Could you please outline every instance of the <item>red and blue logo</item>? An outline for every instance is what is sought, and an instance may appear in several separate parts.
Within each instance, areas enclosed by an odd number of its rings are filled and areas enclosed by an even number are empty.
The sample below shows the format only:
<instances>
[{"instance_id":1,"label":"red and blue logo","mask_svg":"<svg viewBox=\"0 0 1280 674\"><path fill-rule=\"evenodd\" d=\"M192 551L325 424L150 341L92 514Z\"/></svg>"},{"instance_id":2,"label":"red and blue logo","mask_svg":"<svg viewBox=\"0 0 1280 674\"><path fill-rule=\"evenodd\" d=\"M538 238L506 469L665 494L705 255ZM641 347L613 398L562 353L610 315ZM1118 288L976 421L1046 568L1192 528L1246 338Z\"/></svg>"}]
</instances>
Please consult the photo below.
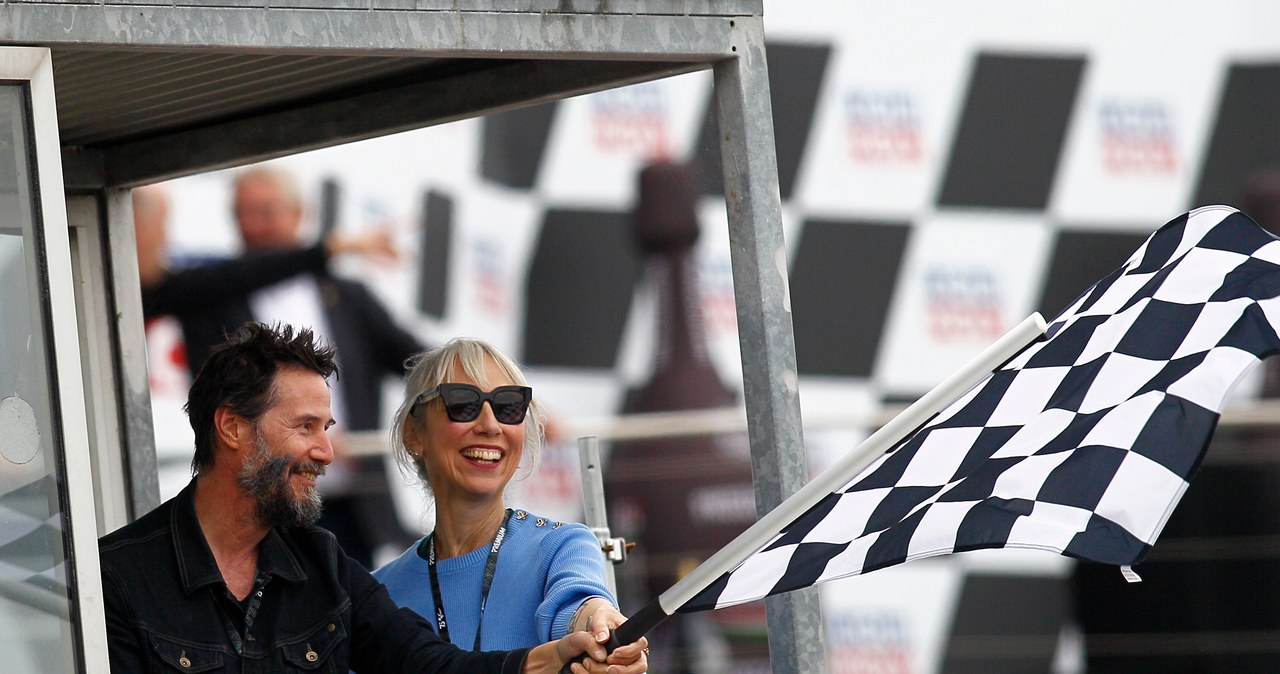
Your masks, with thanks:
<instances>
[{"instance_id":1,"label":"red and blue logo","mask_svg":"<svg viewBox=\"0 0 1280 674\"><path fill-rule=\"evenodd\" d=\"M653 83L604 91L592 96L592 137L595 145L601 152L633 155L642 160L666 159L671 156L668 106L663 89Z\"/></svg>"},{"instance_id":2,"label":"red and blue logo","mask_svg":"<svg viewBox=\"0 0 1280 674\"><path fill-rule=\"evenodd\" d=\"M936 267L926 273L925 280L927 324L930 337L937 342L949 342L979 340L993 340L1001 335L1006 327L1002 321L1000 295L997 279L990 270L981 268L954 268Z\"/></svg>"},{"instance_id":3,"label":"red and blue logo","mask_svg":"<svg viewBox=\"0 0 1280 674\"><path fill-rule=\"evenodd\" d=\"M852 91L845 94L844 103L847 154L854 163L876 165L915 165L923 162L924 156L920 116L917 104L911 96L902 92L874 92Z\"/></svg>"},{"instance_id":4,"label":"red and blue logo","mask_svg":"<svg viewBox=\"0 0 1280 674\"><path fill-rule=\"evenodd\" d=\"M828 620L828 665L832 674L917 674L911 659L911 639L901 617L896 613L885 611L881 612L862 612L842 614Z\"/></svg>"},{"instance_id":5,"label":"red and blue logo","mask_svg":"<svg viewBox=\"0 0 1280 674\"><path fill-rule=\"evenodd\" d=\"M1114 175L1141 175L1164 176L1175 174L1179 167L1176 150L1174 126L1168 108L1160 101L1125 101L1112 99L1102 101L1098 109L1097 118L1100 129L1101 159L1105 172Z\"/></svg>"}]
</instances>

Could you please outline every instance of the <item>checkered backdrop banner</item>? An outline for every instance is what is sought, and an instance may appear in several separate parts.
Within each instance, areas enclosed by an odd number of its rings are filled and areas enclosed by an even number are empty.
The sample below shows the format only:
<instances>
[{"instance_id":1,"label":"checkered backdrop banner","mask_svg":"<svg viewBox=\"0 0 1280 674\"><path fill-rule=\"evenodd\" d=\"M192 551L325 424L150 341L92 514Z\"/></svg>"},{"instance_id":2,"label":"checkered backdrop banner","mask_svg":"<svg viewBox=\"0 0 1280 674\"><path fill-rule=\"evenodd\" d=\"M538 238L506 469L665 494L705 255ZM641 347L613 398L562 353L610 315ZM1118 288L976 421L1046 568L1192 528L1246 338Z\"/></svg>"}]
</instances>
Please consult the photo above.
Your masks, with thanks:
<instances>
[{"instance_id":1,"label":"checkered backdrop banner","mask_svg":"<svg viewBox=\"0 0 1280 674\"><path fill-rule=\"evenodd\" d=\"M1161 221L1201 204L1238 204L1249 174L1280 160L1280 40L1261 27L1280 10L1261 0L1237 0L1216 6L1209 31L1202 9L1176 3L1157 12L1137 1L1094 8L1067 2L1044 2L1033 20L1016 1L989 0L868 9L818 2L767 3L768 60L798 365L817 390L831 380L861 388L869 400L914 398L1032 311L1054 316L1086 285L1115 268ZM531 367L602 377L587 413L612 413L625 386L644 380L652 353L653 306L637 288L644 264L629 227L638 169L656 159L690 162L701 178L699 276L706 333L720 373L732 385L741 377L710 73L696 73L289 158L309 189L332 177L341 189L339 228L360 228L395 222L411 260L397 269L357 269L403 317L430 335L478 334L506 348ZM187 179L176 198L173 239L178 252L233 251L224 173Z\"/></svg>"}]
</instances>

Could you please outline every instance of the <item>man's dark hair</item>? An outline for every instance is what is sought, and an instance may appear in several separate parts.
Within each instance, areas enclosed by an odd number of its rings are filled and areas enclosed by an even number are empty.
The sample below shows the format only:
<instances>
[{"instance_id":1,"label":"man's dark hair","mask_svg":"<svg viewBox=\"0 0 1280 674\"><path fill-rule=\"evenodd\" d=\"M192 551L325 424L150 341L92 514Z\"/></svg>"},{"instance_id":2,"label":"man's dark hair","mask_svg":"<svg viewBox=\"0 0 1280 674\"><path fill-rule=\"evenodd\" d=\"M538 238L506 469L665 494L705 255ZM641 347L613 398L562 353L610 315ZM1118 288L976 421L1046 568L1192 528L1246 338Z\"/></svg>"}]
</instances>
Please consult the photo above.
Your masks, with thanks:
<instances>
[{"instance_id":1,"label":"man's dark hair","mask_svg":"<svg viewBox=\"0 0 1280 674\"><path fill-rule=\"evenodd\" d=\"M333 348L317 341L311 330L303 328L295 335L292 326L279 324L269 326L255 322L247 322L226 338L225 342L215 347L199 371L189 391L187 403L184 407L195 435L195 455L192 462L193 475L214 462L214 416L218 408L225 406L254 424L275 402L275 375L281 366L296 366L319 374L327 379L337 371Z\"/></svg>"}]
</instances>

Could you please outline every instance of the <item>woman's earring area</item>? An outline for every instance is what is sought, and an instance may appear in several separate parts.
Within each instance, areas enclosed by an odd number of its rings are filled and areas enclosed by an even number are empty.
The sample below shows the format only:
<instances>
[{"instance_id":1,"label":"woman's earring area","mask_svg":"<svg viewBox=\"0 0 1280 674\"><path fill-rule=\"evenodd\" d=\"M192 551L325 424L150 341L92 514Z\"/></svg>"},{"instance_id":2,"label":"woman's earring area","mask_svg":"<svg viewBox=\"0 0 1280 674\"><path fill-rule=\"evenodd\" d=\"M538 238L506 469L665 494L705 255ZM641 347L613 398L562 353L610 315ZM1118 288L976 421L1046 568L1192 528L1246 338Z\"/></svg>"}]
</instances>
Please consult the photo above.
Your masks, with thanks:
<instances>
[{"instance_id":1,"label":"woman's earring area","mask_svg":"<svg viewBox=\"0 0 1280 674\"><path fill-rule=\"evenodd\" d=\"M402 441L407 455L416 462L422 458L422 452L419 442L416 437L406 432Z\"/></svg>"}]
</instances>

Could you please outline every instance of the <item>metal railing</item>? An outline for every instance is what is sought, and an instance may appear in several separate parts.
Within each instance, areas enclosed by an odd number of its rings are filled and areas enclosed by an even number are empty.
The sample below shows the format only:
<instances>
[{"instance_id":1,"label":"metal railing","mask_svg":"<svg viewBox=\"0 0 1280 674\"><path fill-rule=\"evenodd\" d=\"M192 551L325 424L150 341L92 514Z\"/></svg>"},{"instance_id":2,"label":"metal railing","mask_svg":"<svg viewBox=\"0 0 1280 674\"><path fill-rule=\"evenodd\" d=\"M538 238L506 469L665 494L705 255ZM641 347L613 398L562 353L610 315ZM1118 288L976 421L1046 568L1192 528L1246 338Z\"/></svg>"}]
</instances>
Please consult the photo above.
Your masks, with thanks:
<instances>
[{"instance_id":1,"label":"metal railing","mask_svg":"<svg viewBox=\"0 0 1280 674\"><path fill-rule=\"evenodd\" d=\"M563 419L564 437L573 438L593 436L603 442L682 437L747 432L746 408L726 407L710 409L622 415L591 419ZM803 425L806 431L838 429L864 429L869 432L886 424L900 413L907 405L884 405L861 413L844 411L839 413L805 412ZM1257 400L1234 402L1226 407L1219 421L1219 428L1234 429L1251 429L1280 428L1280 399ZM387 431L370 431L349 433L344 437L346 453L353 456L375 456L388 454Z\"/></svg>"}]
</instances>

